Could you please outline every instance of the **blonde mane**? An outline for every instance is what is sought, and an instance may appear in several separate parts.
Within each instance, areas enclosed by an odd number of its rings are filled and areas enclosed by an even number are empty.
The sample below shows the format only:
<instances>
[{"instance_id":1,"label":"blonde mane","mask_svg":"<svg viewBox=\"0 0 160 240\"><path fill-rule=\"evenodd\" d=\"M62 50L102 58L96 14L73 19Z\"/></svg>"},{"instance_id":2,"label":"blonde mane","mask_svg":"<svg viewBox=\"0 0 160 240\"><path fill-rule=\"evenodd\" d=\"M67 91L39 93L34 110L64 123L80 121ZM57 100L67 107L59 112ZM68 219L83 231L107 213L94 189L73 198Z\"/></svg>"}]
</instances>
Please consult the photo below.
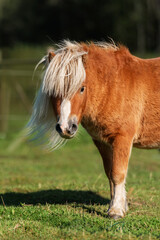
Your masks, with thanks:
<instances>
[{"instance_id":1,"label":"blonde mane","mask_svg":"<svg viewBox=\"0 0 160 240\"><path fill-rule=\"evenodd\" d=\"M43 92L49 95L49 96L53 96L57 97L58 96L64 98L69 98L73 96L80 87L83 82L85 79L86 75L82 60L82 56L86 54L87 54L82 48L82 47L79 43L64 42L55 53L56 54L52 59L48 66L43 79L42 88Z\"/></svg>"},{"instance_id":2,"label":"blonde mane","mask_svg":"<svg viewBox=\"0 0 160 240\"><path fill-rule=\"evenodd\" d=\"M65 98L71 98L76 92L80 87L85 79L86 75L85 69L83 63L83 56L88 53L84 50L83 45L75 42L65 41L62 44L58 45L58 50L54 51L55 55L49 63L49 55L43 57L37 65L36 68L42 63L45 63L46 67L40 88L35 100L31 117L29 122L27 126L29 135L32 135L32 140L36 140L39 143L47 143L47 149L54 150L59 147L63 145L66 141L65 139L61 138L59 134L56 132L55 128L57 120L53 112L51 104L51 96ZM98 42L94 45L107 49L117 50L116 44L110 43L112 44Z\"/></svg>"}]
</instances>

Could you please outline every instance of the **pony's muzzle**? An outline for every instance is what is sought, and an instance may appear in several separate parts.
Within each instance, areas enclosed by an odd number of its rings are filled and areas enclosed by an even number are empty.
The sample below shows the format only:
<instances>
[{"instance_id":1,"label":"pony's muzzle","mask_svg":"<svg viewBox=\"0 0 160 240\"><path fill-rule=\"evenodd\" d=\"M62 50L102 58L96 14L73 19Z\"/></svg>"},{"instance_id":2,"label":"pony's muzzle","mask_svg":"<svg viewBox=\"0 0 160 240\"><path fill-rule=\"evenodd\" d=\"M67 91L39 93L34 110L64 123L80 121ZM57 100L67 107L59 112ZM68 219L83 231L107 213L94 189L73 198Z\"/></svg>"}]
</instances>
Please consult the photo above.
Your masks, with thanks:
<instances>
[{"instance_id":1,"label":"pony's muzzle","mask_svg":"<svg viewBox=\"0 0 160 240\"><path fill-rule=\"evenodd\" d=\"M76 134L78 127L77 121L73 119L74 120L70 119L68 122L67 126L66 127L62 127L64 126L60 124L62 123L58 122L56 125L56 130L60 135L61 137L69 139L70 138L71 138Z\"/></svg>"}]
</instances>

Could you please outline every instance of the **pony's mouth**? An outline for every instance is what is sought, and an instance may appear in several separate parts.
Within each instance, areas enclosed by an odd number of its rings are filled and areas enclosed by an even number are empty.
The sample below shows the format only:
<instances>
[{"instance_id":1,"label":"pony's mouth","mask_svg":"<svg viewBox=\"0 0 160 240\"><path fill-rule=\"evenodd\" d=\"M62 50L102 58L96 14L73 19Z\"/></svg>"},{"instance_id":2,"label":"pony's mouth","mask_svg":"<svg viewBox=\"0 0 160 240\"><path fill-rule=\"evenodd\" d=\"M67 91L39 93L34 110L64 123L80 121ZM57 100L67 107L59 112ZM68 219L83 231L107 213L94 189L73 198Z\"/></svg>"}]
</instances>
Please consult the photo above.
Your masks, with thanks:
<instances>
[{"instance_id":1,"label":"pony's mouth","mask_svg":"<svg viewBox=\"0 0 160 240\"><path fill-rule=\"evenodd\" d=\"M72 139L75 135L77 133L75 133L71 135L69 134L59 133L59 135L63 138L68 139Z\"/></svg>"}]
</instances>

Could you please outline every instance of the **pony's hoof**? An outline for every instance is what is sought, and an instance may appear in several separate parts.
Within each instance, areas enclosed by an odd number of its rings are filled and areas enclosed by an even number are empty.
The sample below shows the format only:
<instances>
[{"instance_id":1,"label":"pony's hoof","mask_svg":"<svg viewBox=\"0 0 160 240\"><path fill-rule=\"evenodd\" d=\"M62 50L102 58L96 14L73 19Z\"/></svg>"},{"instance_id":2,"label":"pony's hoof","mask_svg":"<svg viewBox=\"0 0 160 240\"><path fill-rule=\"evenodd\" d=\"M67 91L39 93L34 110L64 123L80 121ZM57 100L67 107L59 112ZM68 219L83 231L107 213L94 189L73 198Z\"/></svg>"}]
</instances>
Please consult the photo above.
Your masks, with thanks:
<instances>
[{"instance_id":1,"label":"pony's hoof","mask_svg":"<svg viewBox=\"0 0 160 240\"><path fill-rule=\"evenodd\" d=\"M108 218L111 218L115 220L117 220L123 217L124 216L116 215L117 214L109 215L111 214L107 215L110 217Z\"/></svg>"},{"instance_id":2,"label":"pony's hoof","mask_svg":"<svg viewBox=\"0 0 160 240\"><path fill-rule=\"evenodd\" d=\"M112 208L108 210L108 217L116 220L124 217L125 215L125 211L124 211L120 209L113 209L113 206Z\"/></svg>"}]
</instances>

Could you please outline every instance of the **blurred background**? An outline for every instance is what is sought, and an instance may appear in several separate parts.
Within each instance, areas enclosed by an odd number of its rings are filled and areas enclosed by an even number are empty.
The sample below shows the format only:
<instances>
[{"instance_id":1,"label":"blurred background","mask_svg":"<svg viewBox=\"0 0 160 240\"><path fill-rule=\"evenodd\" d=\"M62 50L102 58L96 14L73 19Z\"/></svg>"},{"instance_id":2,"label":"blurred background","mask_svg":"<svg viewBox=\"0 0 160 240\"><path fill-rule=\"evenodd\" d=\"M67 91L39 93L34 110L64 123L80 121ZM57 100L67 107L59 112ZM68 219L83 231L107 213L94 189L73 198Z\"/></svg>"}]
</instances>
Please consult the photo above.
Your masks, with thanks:
<instances>
[{"instance_id":1,"label":"blurred background","mask_svg":"<svg viewBox=\"0 0 160 240\"><path fill-rule=\"evenodd\" d=\"M21 132L29 117L37 86L39 73L36 73L34 80L32 80L33 71L36 64L46 53L47 48L64 39L80 41L105 41L109 41L111 37L116 43L120 43L126 45L132 53L142 57L154 57L160 55L160 0L89 0L29 0L25 1L19 0L0 0L0 131L1 145L3 149L11 145L11 149L15 145L15 140Z\"/></svg>"}]
</instances>

